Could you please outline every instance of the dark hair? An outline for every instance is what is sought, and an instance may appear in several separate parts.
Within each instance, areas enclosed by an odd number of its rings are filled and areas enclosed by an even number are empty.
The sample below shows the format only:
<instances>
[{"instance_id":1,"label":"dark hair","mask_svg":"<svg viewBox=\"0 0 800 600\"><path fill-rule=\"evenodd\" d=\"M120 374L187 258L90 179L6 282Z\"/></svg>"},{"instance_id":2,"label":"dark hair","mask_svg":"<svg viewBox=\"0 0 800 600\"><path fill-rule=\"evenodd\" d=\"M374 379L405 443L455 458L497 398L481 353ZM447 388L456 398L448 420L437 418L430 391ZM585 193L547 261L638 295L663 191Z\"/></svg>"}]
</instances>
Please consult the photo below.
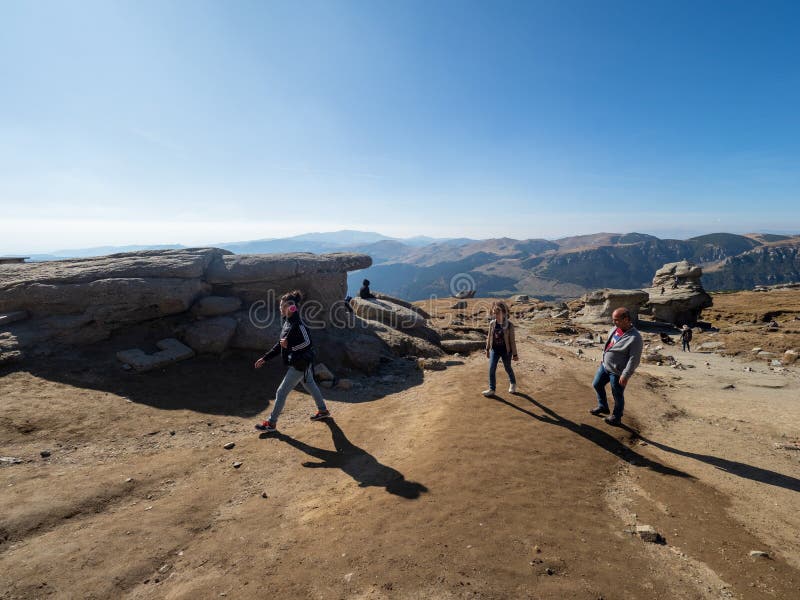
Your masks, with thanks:
<instances>
[{"instance_id":1,"label":"dark hair","mask_svg":"<svg viewBox=\"0 0 800 600\"><path fill-rule=\"evenodd\" d=\"M496 301L492 304L491 311L492 315L497 308L501 309L504 314L504 315L508 316L509 314L509 310L505 302L501 301Z\"/></svg>"},{"instance_id":2,"label":"dark hair","mask_svg":"<svg viewBox=\"0 0 800 600\"><path fill-rule=\"evenodd\" d=\"M370 285L370 281L368 279L364 279L361 285L368 286Z\"/></svg>"},{"instance_id":3,"label":"dark hair","mask_svg":"<svg viewBox=\"0 0 800 600\"><path fill-rule=\"evenodd\" d=\"M304 298L304 294L299 290L293 290L282 295L280 299L280 303L290 303L296 306L300 305Z\"/></svg>"}]
</instances>

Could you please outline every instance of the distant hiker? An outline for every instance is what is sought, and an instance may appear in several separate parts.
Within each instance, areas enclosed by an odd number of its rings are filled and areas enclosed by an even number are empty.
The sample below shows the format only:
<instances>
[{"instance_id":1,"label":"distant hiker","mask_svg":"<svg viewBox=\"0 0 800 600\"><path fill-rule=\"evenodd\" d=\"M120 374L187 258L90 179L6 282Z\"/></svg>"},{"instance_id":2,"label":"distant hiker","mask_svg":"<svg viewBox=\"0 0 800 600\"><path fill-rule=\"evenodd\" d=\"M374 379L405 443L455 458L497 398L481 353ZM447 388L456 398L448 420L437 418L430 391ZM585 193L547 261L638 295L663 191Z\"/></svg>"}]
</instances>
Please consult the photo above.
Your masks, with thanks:
<instances>
[{"instance_id":1,"label":"distant hiker","mask_svg":"<svg viewBox=\"0 0 800 600\"><path fill-rule=\"evenodd\" d=\"M489 330L486 343L486 356L490 359L489 368L489 387L481 393L488 397L495 395L496 383L496 369L499 361L501 360L510 380L509 393L516 393L516 379L512 368L511 361L518 360L517 349L515 341L514 325L508 320L509 311L507 305L503 302L498 301L493 304L491 310L494 316L489 325Z\"/></svg>"},{"instance_id":2,"label":"distant hiker","mask_svg":"<svg viewBox=\"0 0 800 600\"><path fill-rule=\"evenodd\" d=\"M362 287L360 288L359 293L360 298L365 299L372 299L376 298L371 292L369 287L371 282L367 279L364 279L362 283Z\"/></svg>"},{"instance_id":3,"label":"distant hiker","mask_svg":"<svg viewBox=\"0 0 800 600\"><path fill-rule=\"evenodd\" d=\"M683 351L690 351L690 343L692 339L692 329L688 327L688 325L684 324L681 331L680 338L682 343L682 347Z\"/></svg>"},{"instance_id":4,"label":"distant hiker","mask_svg":"<svg viewBox=\"0 0 800 600\"><path fill-rule=\"evenodd\" d=\"M641 335L633 325L629 310L624 307L619 307L611 314L614 325L610 330L605 344L601 364L597 371L592 385L595 389L598 403L597 407L588 411L593 415L610 414L605 387L610 381L614 404L613 414L605 419L608 424L615 425L621 424L624 408L624 393L626 385L640 362L643 346Z\"/></svg>"},{"instance_id":5,"label":"distant hiker","mask_svg":"<svg viewBox=\"0 0 800 600\"><path fill-rule=\"evenodd\" d=\"M663 286L662 285L660 292L661 295L663 295L665 291L665 287Z\"/></svg>"},{"instance_id":6,"label":"distant hiker","mask_svg":"<svg viewBox=\"0 0 800 600\"><path fill-rule=\"evenodd\" d=\"M269 360L280 354L284 363L289 367L276 392L275 403L268 419L254 427L265 432L276 431L277 422L289 393L301 380L306 390L311 394L316 404L317 412L311 416L311 420L320 420L330 416L321 392L314 380L313 371L314 352L312 342L306 326L300 318L299 306L303 298L302 292L296 290L282 295L279 306L283 321L279 342L254 363L254 368L259 369Z\"/></svg>"}]
</instances>

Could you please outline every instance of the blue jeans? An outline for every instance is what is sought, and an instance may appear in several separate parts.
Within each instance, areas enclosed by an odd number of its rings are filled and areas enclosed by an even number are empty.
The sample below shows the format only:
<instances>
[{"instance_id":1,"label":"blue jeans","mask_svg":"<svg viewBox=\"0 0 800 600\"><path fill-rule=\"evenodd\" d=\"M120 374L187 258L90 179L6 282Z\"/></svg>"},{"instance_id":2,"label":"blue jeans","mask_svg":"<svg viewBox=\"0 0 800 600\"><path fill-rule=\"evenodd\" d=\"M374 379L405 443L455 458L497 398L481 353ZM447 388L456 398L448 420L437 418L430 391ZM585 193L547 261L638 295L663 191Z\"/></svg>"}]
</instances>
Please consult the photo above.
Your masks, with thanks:
<instances>
[{"instance_id":1,"label":"blue jeans","mask_svg":"<svg viewBox=\"0 0 800 600\"><path fill-rule=\"evenodd\" d=\"M624 388L619 382L618 376L605 370L604 366L601 364L598 369L594 379L592 385L596 392L598 403L598 408L609 410L605 386L610 382L614 403L613 415L622 419L624 408Z\"/></svg>"},{"instance_id":2,"label":"blue jeans","mask_svg":"<svg viewBox=\"0 0 800 600\"><path fill-rule=\"evenodd\" d=\"M293 367L289 367L283 380L277 390L275 402L269 420L275 425L283 409L287 397L290 391L302 380L305 388L312 396L316 404L318 410L326 410L326 406L322 395L313 377L313 373L310 365L305 372L297 370Z\"/></svg>"},{"instance_id":3,"label":"blue jeans","mask_svg":"<svg viewBox=\"0 0 800 600\"><path fill-rule=\"evenodd\" d=\"M511 363L511 355L507 352L496 352L493 348L490 352L489 377L489 387L492 391L496 389L496 369L499 361L502 359L503 365L508 376L511 384L515 384L516 382Z\"/></svg>"}]
</instances>

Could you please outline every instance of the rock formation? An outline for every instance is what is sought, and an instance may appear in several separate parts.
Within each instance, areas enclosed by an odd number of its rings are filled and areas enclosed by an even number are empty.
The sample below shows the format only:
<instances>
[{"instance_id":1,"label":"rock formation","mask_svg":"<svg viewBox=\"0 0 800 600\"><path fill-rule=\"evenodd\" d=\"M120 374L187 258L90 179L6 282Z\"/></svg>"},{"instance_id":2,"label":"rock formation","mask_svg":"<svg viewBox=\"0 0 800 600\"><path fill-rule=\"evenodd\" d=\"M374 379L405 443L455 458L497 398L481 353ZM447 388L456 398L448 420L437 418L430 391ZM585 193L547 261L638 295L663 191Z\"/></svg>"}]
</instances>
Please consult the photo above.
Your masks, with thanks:
<instances>
[{"instance_id":1,"label":"rock formation","mask_svg":"<svg viewBox=\"0 0 800 600\"><path fill-rule=\"evenodd\" d=\"M46 354L58 347L87 344L109 338L115 331L167 318L174 334L196 353L219 353L229 347L261 350L274 343L279 326L278 299L285 291L298 288L306 292L310 317L319 329L330 328L345 294L347 271L369 267L371 263L369 256L356 254L325 254L234 255L228 251L214 248L143 251L83 259L0 265L0 361L21 358L25 353Z\"/></svg>"},{"instance_id":2,"label":"rock formation","mask_svg":"<svg viewBox=\"0 0 800 600\"><path fill-rule=\"evenodd\" d=\"M649 294L648 306L652 309L653 319L680 326L684 324L695 325L699 319L702 309L711 307L713 303L712 299L705 291L700 281L702 274L702 268L688 261L684 260L679 262L665 264L662 268L656 271L651 288L647 290Z\"/></svg>"},{"instance_id":3,"label":"rock formation","mask_svg":"<svg viewBox=\"0 0 800 600\"><path fill-rule=\"evenodd\" d=\"M433 358L445 355L439 334L427 325L428 313L402 300L389 297L371 300L354 299L350 307L345 304L347 271L367 268L372 260L366 255L338 253L321 255L306 254L240 255L212 248L134 252L76 260L0 265L0 363L19 360L26 355L47 354L70 346L88 344L110 339L112 348L115 332L124 329L125 346L113 348L118 358L134 371L144 371L204 353L219 354L233 348L263 352L277 341L281 323L277 300L286 290L301 289L307 296L301 310L317 349L317 358L335 369L343 367L372 372L387 358L410 355Z\"/></svg>"},{"instance_id":4,"label":"rock formation","mask_svg":"<svg viewBox=\"0 0 800 600\"><path fill-rule=\"evenodd\" d=\"M638 313L641 306L647 302L649 293L639 290L601 289L591 292L581 297L584 304L582 311L575 320L582 323L597 323L610 324L613 311L618 308L623 307L628 309L634 322L638 319Z\"/></svg>"}]
</instances>

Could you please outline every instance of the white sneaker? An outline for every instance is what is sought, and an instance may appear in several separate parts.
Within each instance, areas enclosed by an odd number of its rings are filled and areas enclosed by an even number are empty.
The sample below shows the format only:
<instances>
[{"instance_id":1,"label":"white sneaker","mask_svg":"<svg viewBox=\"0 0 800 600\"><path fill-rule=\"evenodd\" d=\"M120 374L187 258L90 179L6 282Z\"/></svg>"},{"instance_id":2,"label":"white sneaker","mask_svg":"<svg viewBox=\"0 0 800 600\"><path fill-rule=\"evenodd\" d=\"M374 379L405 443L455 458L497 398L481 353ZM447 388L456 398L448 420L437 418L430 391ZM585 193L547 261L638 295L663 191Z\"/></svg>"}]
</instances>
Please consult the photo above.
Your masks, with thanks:
<instances>
[{"instance_id":1,"label":"white sneaker","mask_svg":"<svg viewBox=\"0 0 800 600\"><path fill-rule=\"evenodd\" d=\"M509 393L513 393L512 394L516 393L516 384L510 384L509 388L508 389Z\"/></svg>"},{"instance_id":2,"label":"white sneaker","mask_svg":"<svg viewBox=\"0 0 800 600\"><path fill-rule=\"evenodd\" d=\"M495 395L495 390L491 389L487 389L482 392L482 396L483 395L487 397L490 397Z\"/></svg>"}]
</instances>

